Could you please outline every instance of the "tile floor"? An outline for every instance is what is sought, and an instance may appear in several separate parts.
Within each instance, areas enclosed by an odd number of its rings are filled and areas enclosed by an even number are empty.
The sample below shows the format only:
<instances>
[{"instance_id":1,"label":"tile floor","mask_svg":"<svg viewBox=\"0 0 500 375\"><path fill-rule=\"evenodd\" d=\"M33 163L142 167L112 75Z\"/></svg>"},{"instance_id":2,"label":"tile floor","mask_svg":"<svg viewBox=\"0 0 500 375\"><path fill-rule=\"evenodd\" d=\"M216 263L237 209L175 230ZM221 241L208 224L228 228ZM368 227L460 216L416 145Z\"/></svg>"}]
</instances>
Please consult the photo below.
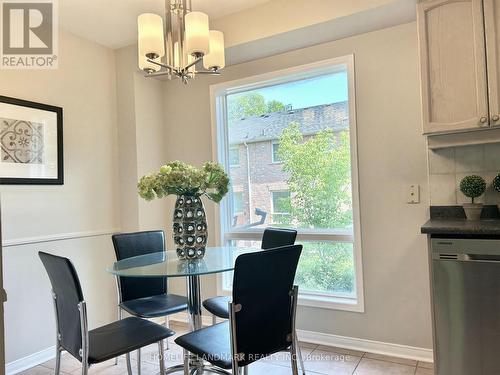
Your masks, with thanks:
<instances>
[{"instance_id":1,"label":"tile floor","mask_svg":"<svg viewBox=\"0 0 500 375\"><path fill-rule=\"evenodd\" d=\"M431 363L419 362L410 360L336 348L303 343L301 344L302 352L305 362L306 374L311 375L433 375L433 367ZM289 359L286 353L280 353L251 365L249 369L249 375L291 375L291 371ZM157 353L157 345L151 345L142 350L141 375L159 375L159 369ZM127 373L125 360L122 356L115 367L113 359L89 368L89 375L123 375ZM80 363L68 354L63 354L61 365L61 375L79 375L81 370ZM170 349L166 352L165 359L167 367L182 363L182 349L174 344L171 337L170 341ZM21 375L53 375L55 361L51 360L21 373ZM185 325L174 324L171 328L180 334L186 331ZM133 373L136 374L137 361L135 353L132 353L132 361Z\"/></svg>"}]
</instances>

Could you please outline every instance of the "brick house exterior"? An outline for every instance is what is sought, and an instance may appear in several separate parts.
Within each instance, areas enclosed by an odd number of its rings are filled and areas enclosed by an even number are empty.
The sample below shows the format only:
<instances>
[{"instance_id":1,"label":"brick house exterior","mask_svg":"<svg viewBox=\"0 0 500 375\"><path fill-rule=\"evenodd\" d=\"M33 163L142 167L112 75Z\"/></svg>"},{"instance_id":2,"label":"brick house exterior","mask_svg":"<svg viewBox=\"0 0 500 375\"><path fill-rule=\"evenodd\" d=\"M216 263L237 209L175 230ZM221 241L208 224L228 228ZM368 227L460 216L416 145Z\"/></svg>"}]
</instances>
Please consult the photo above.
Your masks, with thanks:
<instances>
[{"instance_id":1,"label":"brick house exterior","mask_svg":"<svg viewBox=\"0 0 500 375\"><path fill-rule=\"evenodd\" d=\"M273 224L278 213L273 212L273 193L276 199L279 195L275 192L288 192L287 173L282 171L282 163L277 160L273 160L273 147L276 152L282 131L292 123L296 122L305 138L310 137L322 130L330 128L336 131L342 131L348 129L349 124L348 113L348 102L340 102L332 104L289 110L258 116L249 117L232 122L229 126L229 156L231 187L233 192L234 222L237 226L247 225L258 222L261 218L254 210L258 209L268 213L264 224Z\"/></svg>"}]
</instances>

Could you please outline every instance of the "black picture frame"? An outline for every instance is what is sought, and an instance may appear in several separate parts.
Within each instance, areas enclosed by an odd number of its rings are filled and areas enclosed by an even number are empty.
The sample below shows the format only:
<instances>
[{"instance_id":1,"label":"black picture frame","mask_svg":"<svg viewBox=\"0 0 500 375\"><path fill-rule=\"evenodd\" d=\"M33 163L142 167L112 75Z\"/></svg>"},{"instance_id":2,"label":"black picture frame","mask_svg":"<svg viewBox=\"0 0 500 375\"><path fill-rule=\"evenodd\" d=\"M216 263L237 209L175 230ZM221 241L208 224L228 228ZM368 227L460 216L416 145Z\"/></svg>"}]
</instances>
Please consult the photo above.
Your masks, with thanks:
<instances>
[{"instance_id":1,"label":"black picture frame","mask_svg":"<svg viewBox=\"0 0 500 375\"><path fill-rule=\"evenodd\" d=\"M14 177L2 177L0 172L0 185L64 185L63 135L63 108L55 106L29 101L5 96L0 95L0 103L2 103L41 110L56 113L57 119L57 178L30 178L22 177L18 178ZM2 115L0 112L0 118Z\"/></svg>"}]
</instances>

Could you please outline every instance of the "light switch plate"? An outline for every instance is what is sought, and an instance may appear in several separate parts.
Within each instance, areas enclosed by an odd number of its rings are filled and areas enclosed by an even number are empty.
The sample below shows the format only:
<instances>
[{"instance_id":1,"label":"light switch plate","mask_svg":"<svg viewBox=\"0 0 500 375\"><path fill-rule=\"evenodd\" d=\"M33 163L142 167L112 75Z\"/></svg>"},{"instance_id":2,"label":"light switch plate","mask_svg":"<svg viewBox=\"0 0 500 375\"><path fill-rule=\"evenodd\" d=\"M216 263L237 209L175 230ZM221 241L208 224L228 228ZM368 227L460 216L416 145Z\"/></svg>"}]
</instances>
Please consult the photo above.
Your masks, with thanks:
<instances>
[{"instance_id":1,"label":"light switch plate","mask_svg":"<svg viewBox=\"0 0 500 375\"><path fill-rule=\"evenodd\" d=\"M416 204L420 203L420 186L416 184L409 185L407 202L409 204Z\"/></svg>"}]
</instances>

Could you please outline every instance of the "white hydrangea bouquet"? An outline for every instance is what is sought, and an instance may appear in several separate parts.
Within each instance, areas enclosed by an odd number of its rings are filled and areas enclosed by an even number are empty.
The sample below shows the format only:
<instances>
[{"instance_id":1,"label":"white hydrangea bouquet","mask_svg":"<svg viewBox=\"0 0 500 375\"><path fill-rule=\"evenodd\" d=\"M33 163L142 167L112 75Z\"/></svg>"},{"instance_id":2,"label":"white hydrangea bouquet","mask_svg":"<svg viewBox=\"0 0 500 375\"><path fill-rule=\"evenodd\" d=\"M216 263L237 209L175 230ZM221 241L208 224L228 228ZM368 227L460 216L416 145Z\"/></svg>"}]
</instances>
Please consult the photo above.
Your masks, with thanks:
<instances>
[{"instance_id":1,"label":"white hydrangea bouquet","mask_svg":"<svg viewBox=\"0 0 500 375\"><path fill-rule=\"evenodd\" d=\"M155 198L162 198L169 195L177 195L174 213L173 224L173 235L177 250L177 255L182 259L198 259L204 256L208 235L206 217L201 197L205 196L218 204L227 193L229 186L229 179L221 165L213 162L207 162L200 169L179 161L173 161L162 166L159 171L142 177L138 184L138 192L141 197L149 201Z\"/></svg>"}]
</instances>

